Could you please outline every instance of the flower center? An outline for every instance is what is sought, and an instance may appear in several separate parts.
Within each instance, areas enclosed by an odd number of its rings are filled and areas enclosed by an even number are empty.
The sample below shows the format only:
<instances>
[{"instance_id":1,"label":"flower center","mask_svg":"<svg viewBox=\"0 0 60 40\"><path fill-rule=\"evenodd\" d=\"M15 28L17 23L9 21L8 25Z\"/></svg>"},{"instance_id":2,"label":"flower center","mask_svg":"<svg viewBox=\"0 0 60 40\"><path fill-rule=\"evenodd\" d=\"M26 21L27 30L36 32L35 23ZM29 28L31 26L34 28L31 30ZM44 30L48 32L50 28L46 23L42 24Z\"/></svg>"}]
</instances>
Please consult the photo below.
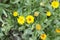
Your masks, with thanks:
<instances>
[{"instance_id":1,"label":"flower center","mask_svg":"<svg viewBox=\"0 0 60 40\"><path fill-rule=\"evenodd\" d=\"M44 35L41 36L44 37Z\"/></svg>"},{"instance_id":2,"label":"flower center","mask_svg":"<svg viewBox=\"0 0 60 40\"><path fill-rule=\"evenodd\" d=\"M59 29L58 31L60 31Z\"/></svg>"},{"instance_id":3,"label":"flower center","mask_svg":"<svg viewBox=\"0 0 60 40\"><path fill-rule=\"evenodd\" d=\"M29 21L31 21L31 18L29 18Z\"/></svg>"}]
</instances>

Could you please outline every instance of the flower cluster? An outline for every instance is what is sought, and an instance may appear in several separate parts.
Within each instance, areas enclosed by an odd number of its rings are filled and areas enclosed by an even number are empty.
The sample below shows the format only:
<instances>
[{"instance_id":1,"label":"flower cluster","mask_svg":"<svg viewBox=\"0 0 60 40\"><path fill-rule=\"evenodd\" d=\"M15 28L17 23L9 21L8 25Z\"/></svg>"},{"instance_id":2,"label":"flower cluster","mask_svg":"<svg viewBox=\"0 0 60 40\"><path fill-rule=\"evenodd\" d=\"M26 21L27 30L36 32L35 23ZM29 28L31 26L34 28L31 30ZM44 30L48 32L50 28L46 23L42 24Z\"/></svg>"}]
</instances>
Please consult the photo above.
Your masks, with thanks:
<instances>
[{"instance_id":1,"label":"flower cluster","mask_svg":"<svg viewBox=\"0 0 60 40\"><path fill-rule=\"evenodd\" d=\"M26 20L24 16L20 16L17 18L17 22L22 25L26 22L29 24L33 23L34 21L34 17L32 15L28 15L26 18ZM18 12L13 12L13 16L15 17L18 16Z\"/></svg>"},{"instance_id":2,"label":"flower cluster","mask_svg":"<svg viewBox=\"0 0 60 40\"><path fill-rule=\"evenodd\" d=\"M18 24L23 25L24 23L28 23L28 24L34 23L35 22L34 19L35 19L35 17L38 17L39 16L39 11L34 12L34 16L31 15L27 15L25 18L24 16L19 16L18 14L20 14L18 12L13 12L13 15L15 17L18 16L17 20ZM54 9L59 7L59 2L58 1L53 1L51 2L51 7L53 7ZM42 26L40 24L37 24L35 25L36 27L35 27L37 31L41 31L42 30ZM47 35L44 33L40 35L40 37L39 38L41 38L42 40L46 40L47 37ZM46 12L46 16L48 16L49 17L52 16L52 13L49 11ZM60 33L60 29L56 29L56 31L57 33ZM45 6L44 3L40 3L41 6ZM34 16L36 16L34 17Z\"/></svg>"}]
</instances>

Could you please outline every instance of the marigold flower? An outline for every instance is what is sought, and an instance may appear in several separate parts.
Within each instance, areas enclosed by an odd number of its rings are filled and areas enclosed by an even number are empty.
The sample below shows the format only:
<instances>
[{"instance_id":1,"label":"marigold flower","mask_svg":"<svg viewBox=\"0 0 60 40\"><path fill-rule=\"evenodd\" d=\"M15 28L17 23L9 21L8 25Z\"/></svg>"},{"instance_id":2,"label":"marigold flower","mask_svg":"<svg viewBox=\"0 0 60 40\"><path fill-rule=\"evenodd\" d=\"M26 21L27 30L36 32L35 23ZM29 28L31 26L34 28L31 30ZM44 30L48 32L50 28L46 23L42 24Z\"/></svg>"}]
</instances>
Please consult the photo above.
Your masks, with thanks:
<instances>
[{"instance_id":1,"label":"marigold flower","mask_svg":"<svg viewBox=\"0 0 60 40\"><path fill-rule=\"evenodd\" d=\"M25 21L24 16L19 16L19 18L17 20L18 23L22 25L23 25Z\"/></svg>"},{"instance_id":2,"label":"marigold flower","mask_svg":"<svg viewBox=\"0 0 60 40\"><path fill-rule=\"evenodd\" d=\"M40 37L42 40L45 40L47 36L46 34L41 34Z\"/></svg>"},{"instance_id":3,"label":"marigold flower","mask_svg":"<svg viewBox=\"0 0 60 40\"><path fill-rule=\"evenodd\" d=\"M36 24L36 30L41 30L41 25L40 24Z\"/></svg>"},{"instance_id":4,"label":"marigold flower","mask_svg":"<svg viewBox=\"0 0 60 40\"><path fill-rule=\"evenodd\" d=\"M52 7L54 8L58 8L59 6L59 2L57 1L53 1L51 4Z\"/></svg>"},{"instance_id":5,"label":"marigold flower","mask_svg":"<svg viewBox=\"0 0 60 40\"><path fill-rule=\"evenodd\" d=\"M46 15L49 16L51 16L51 12L49 11L47 11Z\"/></svg>"},{"instance_id":6,"label":"marigold flower","mask_svg":"<svg viewBox=\"0 0 60 40\"><path fill-rule=\"evenodd\" d=\"M27 23L29 24L34 22L34 17L32 15L28 15L26 18Z\"/></svg>"},{"instance_id":7,"label":"marigold flower","mask_svg":"<svg viewBox=\"0 0 60 40\"><path fill-rule=\"evenodd\" d=\"M39 12L37 10L35 13L34 11L34 16L38 16L39 14Z\"/></svg>"},{"instance_id":8,"label":"marigold flower","mask_svg":"<svg viewBox=\"0 0 60 40\"><path fill-rule=\"evenodd\" d=\"M60 33L60 29L56 29L56 32L59 33Z\"/></svg>"},{"instance_id":9,"label":"marigold flower","mask_svg":"<svg viewBox=\"0 0 60 40\"><path fill-rule=\"evenodd\" d=\"M16 16L14 17L18 16L18 12L14 11L16 12L13 12L13 16Z\"/></svg>"}]
</instances>

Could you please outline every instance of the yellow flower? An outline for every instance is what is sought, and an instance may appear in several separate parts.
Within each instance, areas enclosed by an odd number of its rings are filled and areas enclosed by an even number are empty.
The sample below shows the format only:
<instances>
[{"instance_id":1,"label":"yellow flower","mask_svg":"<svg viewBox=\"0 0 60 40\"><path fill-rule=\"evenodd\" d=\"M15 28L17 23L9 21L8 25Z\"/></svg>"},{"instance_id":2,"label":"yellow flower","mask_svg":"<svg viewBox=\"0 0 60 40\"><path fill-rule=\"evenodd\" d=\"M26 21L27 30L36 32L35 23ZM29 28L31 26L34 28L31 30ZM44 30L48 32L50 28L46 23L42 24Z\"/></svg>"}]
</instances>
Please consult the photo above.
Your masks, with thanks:
<instances>
[{"instance_id":1,"label":"yellow flower","mask_svg":"<svg viewBox=\"0 0 60 40\"><path fill-rule=\"evenodd\" d=\"M34 17L32 15L28 15L26 18L27 23L29 24L34 22Z\"/></svg>"},{"instance_id":2,"label":"yellow flower","mask_svg":"<svg viewBox=\"0 0 60 40\"><path fill-rule=\"evenodd\" d=\"M13 12L13 16L16 16L14 17L18 16L18 12Z\"/></svg>"},{"instance_id":3,"label":"yellow flower","mask_svg":"<svg viewBox=\"0 0 60 40\"><path fill-rule=\"evenodd\" d=\"M59 6L59 2L57 1L53 1L51 4L52 7L54 8L58 8Z\"/></svg>"},{"instance_id":4,"label":"yellow flower","mask_svg":"<svg viewBox=\"0 0 60 40\"><path fill-rule=\"evenodd\" d=\"M45 40L47 35L45 34L41 34L40 38L43 40Z\"/></svg>"},{"instance_id":5,"label":"yellow flower","mask_svg":"<svg viewBox=\"0 0 60 40\"><path fill-rule=\"evenodd\" d=\"M23 25L25 21L24 16L19 16L19 18L17 20L19 24Z\"/></svg>"},{"instance_id":6,"label":"yellow flower","mask_svg":"<svg viewBox=\"0 0 60 40\"><path fill-rule=\"evenodd\" d=\"M36 24L36 30L41 30L41 25L40 24Z\"/></svg>"},{"instance_id":7,"label":"yellow flower","mask_svg":"<svg viewBox=\"0 0 60 40\"><path fill-rule=\"evenodd\" d=\"M46 15L49 16L51 16L51 12L49 11L47 11Z\"/></svg>"},{"instance_id":8,"label":"yellow flower","mask_svg":"<svg viewBox=\"0 0 60 40\"><path fill-rule=\"evenodd\" d=\"M38 16L39 14L39 12L37 10L35 13L34 11L34 16Z\"/></svg>"},{"instance_id":9,"label":"yellow flower","mask_svg":"<svg viewBox=\"0 0 60 40\"><path fill-rule=\"evenodd\" d=\"M60 29L56 29L56 32L59 33L60 33Z\"/></svg>"}]
</instances>

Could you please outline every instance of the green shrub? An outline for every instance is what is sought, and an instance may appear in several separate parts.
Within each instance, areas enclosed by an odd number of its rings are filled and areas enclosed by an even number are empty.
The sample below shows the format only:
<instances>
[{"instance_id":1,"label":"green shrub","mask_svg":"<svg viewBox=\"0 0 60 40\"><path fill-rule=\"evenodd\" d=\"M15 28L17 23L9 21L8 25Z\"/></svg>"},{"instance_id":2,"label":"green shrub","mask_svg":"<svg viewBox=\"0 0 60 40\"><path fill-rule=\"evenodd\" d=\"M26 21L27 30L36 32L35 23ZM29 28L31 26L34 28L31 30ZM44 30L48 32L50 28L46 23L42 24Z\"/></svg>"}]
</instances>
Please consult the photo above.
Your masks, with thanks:
<instances>
[{"instance_id":1,"label":"green shrub","mask_svg":"<svg viewBox=\"0 0 60 40\"><path fill-rule=\"evenodd\" d=\"M60 1L60 0L0 0L0 40L60 40L60 3L59 5Z\"/></svg>"}]
</instances>

